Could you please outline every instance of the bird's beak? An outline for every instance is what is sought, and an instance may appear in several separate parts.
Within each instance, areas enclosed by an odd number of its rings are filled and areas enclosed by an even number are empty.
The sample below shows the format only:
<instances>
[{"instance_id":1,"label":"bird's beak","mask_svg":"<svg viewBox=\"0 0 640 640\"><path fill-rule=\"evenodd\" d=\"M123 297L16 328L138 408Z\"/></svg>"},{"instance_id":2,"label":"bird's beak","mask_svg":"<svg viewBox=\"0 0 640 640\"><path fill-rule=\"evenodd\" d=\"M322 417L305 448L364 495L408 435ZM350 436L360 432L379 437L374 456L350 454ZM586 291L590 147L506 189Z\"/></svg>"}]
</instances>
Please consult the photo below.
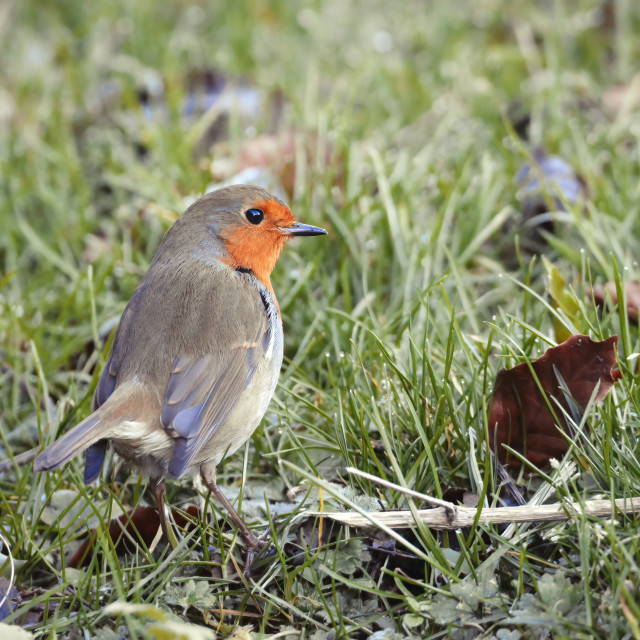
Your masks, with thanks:
<instances>
[{"instance_id":1,"label":"bird's beak","mask_svg":"<svg viewBox=\"0 0 640 640\"><path fill-rule=\"evenodd\" d=\"M323 235L327 234L327 231L321 228L297 222L292 225L287 227L279 227L282 233L293 236L310 236Z\"/></svg>"}]
</instances>

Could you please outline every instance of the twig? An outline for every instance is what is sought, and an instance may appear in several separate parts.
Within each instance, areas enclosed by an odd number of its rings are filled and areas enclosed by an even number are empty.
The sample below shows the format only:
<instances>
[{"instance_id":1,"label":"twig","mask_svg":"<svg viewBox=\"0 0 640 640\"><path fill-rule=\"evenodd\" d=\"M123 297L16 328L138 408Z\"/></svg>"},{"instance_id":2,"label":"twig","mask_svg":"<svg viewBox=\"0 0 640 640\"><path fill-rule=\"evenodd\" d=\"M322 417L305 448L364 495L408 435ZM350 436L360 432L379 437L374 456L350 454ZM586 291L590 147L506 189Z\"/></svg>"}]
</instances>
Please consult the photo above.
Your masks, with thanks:
<instances>
[{"instance_id":1,"label":"twig","mask_svg":"<svg viewBox=\"0 0 640 640\"><path fill-rule=\"evenodd\" d=\"M550 505L485 508L481 510L478 519L478 524L503 524L519 522L544 522L563 521L584 514L600 518L610 517L617 513L640 513L640 497L614 500L592 500L582 503L569 501ZM397 528L407 528L417 526L413 514L408 511L387 511L385 512L368 512L366 516L356 513L327 512L319 513L309 513L310 516L323 516L350 526L359 527L383 526ZM456 506L453 521L445 508L441 507L430 509L418 510L417 515L424 524L431 528L452 530L472 526L478 514L476 508Z\"/></svg>"}]
</instances>

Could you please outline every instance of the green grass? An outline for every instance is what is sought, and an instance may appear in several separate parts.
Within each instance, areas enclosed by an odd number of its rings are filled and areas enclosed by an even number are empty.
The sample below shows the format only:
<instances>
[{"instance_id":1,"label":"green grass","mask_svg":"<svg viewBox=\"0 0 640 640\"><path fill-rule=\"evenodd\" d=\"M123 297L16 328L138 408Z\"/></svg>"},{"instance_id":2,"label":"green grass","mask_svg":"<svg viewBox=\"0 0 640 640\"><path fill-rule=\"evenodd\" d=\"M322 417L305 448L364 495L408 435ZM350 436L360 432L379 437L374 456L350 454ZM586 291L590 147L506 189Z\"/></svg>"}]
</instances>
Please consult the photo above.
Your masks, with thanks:
<instances>
[{"instance_id":1,"label":"green grass","mask_svg":"<svg viewBox=\"0 0 640 640\"><path fill-rule=\"evenodd\" d=\"M215 183L210 162L236 156L248 132L297 131L295 170L287 197L298 220L327 227L330 236L290 244L272 276L285 325L285 362L272 406L246 449L222 463L218 477L259 533L271 527L276 553L259 561L251 579L239 579L232 567L242 559L242 544L217 507L186 478L168 485L168 501L179 510L202 501L212 518L187 530L177 549L141 547L120 557L102 532L90 567L76 571L65 566L87 529L110 520L114 512L153 502L149 487L115 461L96 488L82 485L81 460L49 474L34 474L31 464L16 465L0 475L0 526L16 558L17 584L31 594L5 622L32 622L41 637L68 637L75 625L99 637L160 637L185 620L224 637L252 624L254 637L437 638L640 637L640 540L635 516L522 526L512 538L494 526L440 534L421 526L393 534L341 529L322 521L323 544L317 549L317 523L299 516L305 509L362 507L415 508L421 504L344 472L349 465L438 498L448 487L467 487L493 502L497 482L484 447L492 385L498 369L536 358L557 341L547 271L540 257L528 251L514 175L540 144L572 164L588 184L587 203L563 216L543 253L566 281L576 329L599 340L618 332L622 378L602 406L589 410L589 439L577 439L571 456L579 470L557 493L575 499L640 496L638 328L616 307L598 314L587 295L591 283L640 279L640 157L636 61L640 52L640 12L634 2L617 1L437 3L311 2L156 3L149 0L41 3L25 0L0 7L0 331L0 448L7 459L49 440L90 412L92 392L108 351L108 335L150 261L171 217ZM213 68L256 89L264 102L258 115L229 114L227 138L211 149L199 147L207 116L183 114L192 70ZM531 117L529 145L517 137L507 114L517 98ZM617 85L632 87L618 112L607 106ZM269 97L279 93L285 102L275 125ZM142 88L152 93L149 119L138 97ZM523 473L520 482L535 490L544 480ZM395 551L386 555L371 548L386 542ZM61 511L51 511L52 496L60 499Z\"/></svg>"}]
</instances>

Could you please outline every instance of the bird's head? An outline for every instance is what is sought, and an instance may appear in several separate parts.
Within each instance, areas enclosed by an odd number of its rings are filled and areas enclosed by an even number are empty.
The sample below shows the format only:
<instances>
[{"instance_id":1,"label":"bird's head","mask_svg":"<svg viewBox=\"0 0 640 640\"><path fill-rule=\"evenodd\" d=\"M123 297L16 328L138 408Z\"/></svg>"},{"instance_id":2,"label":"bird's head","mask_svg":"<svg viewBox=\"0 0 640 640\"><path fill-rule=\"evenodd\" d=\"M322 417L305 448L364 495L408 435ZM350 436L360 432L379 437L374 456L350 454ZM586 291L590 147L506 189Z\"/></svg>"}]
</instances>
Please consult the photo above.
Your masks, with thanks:
<instances>
[{"instance_id":1,"label":"bird's head","mask_svg":"<svg viewBox=\"0 0 640 640\"><path fill-rule=\"evenodd\" d=\"M196 231L200 240L197 251L206 253L208 247L218 247L221 251L216 257L234 268L250 270L263 282L269 286L269 277L286 242L295 236L310 236L327 234L324 229L297 222L288 206L278 198L260 187L248 185L234 185L211 192L193 204L174 226L188 228L190 232Z\"/></svg>"}]
</instances>

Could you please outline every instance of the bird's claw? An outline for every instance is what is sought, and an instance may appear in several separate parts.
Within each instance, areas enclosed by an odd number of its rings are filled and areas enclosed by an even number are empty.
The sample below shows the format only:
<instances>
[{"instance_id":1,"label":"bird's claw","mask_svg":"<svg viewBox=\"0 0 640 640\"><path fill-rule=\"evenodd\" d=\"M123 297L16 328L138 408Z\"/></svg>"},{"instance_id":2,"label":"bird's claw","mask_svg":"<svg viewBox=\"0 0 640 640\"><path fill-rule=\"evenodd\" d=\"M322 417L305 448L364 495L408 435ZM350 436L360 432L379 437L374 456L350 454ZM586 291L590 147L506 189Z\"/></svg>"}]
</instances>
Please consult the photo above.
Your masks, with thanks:
<instances>
[{"instance_id":1,"label":"bird's claw","mask_svg":"<svg viewBox=\"0 0 640 640\"><path fill-rule=\"evenodd\" d=\"M268 528L265 532L258 537L250 531L248 535L243 536L246 544L246 554L245 565L243 570L243 574L246 578L251 576L251 567L255 559L269 541L271 536L271 532Z\"/></svg>"}]
</instances>

